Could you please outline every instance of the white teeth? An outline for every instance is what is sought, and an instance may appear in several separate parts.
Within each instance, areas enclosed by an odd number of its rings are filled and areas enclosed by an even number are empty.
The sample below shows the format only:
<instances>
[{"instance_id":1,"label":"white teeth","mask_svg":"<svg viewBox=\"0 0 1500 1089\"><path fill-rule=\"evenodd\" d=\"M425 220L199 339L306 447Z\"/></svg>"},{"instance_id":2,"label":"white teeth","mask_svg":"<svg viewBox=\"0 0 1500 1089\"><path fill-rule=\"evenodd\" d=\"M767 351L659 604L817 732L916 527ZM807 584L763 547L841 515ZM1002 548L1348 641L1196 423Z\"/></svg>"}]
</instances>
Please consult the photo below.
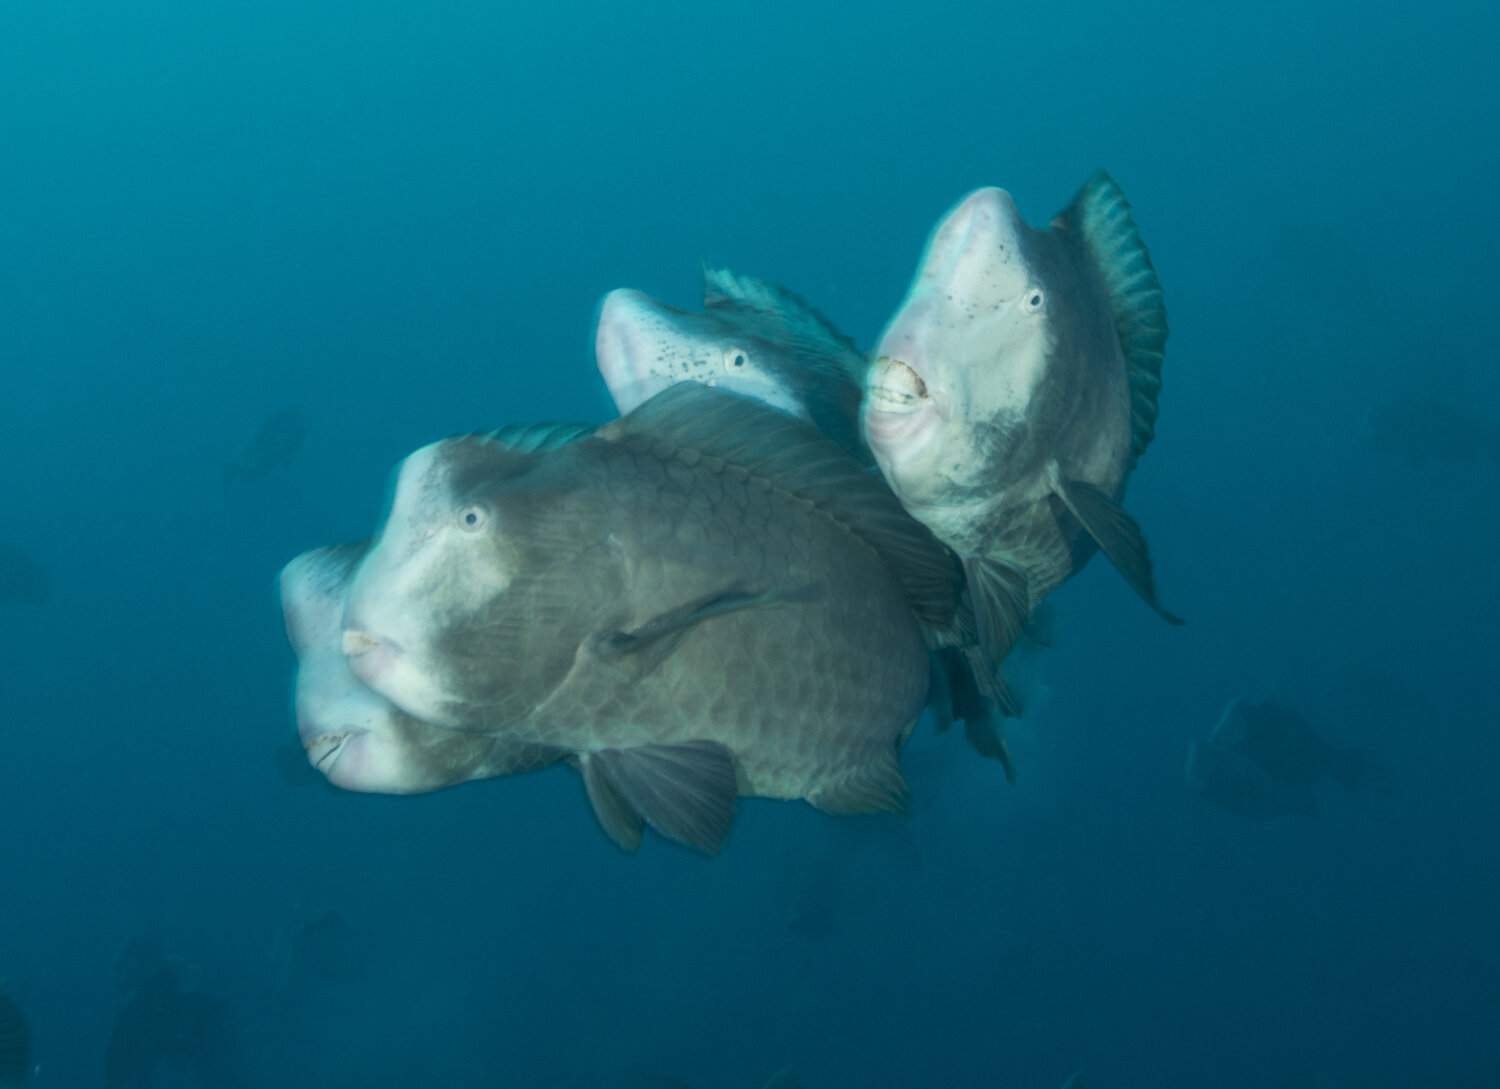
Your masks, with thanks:
<instances>
[{"instance_id":1,"label":"white teeth","mask_svg":"<svg viewBox=\"0 0 1500 1089\"><path fill-rule=\"evenodd\" d=\"M320 735L305 746L309 760L318 771L326 773L328 769L325 764L331 764L332 758L336 757L351 734L345 731Z\"/></svg>"},{"instance_id":2,"label":"white teeth","mask_svg":"<svg viewBox=\"0 0 1500 1089\"><path fill-rule=\"evenodd\" d=\"M885 409L915 408L928 397L928 390L924 381L907 363L888 357L882 357L876 362L869 389L870 398Z\"/></svg>"},{"instance_id":3,"label":"white teeth","mask_svg":"<svg viewBox=\"0 0 1500 1089\"><path fill-rule=\"evenodd\" d=\"M351 629L343 631L342 638L342 651L346 656L354 657L364 654L378 645L378 641L361 631Z\"/></svg>"}]
</instances>

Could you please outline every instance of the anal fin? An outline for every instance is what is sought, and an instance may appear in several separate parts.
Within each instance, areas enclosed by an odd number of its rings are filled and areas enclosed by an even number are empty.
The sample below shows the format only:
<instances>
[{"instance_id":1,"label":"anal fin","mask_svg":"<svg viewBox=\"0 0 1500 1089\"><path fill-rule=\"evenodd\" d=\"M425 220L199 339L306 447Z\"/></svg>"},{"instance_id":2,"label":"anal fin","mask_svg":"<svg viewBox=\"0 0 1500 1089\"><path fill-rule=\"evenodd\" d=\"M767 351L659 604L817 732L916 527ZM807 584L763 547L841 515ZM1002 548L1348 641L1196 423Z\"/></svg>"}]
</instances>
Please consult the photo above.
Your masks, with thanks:
<instances>
[{"instance_id":1,"label":"anal fin","mask_svg":"<svg viewBox=\"0 0 1500 1089\"><path fill-rule=\"evenodd\" d=\"M1098 488L1085 482L1063 480L1055 474L1053 484L1059 497L1137 594L1171 624L1181 625L1183 621L1163 608L1157 600L1148 546L1138 524L1122 507L1111 500Z\"/></svg>"},{"instance_id":2,"label":"anal fin","mask_svg":"<svg viewBox=\"0 0 1500 1089\"><path fill-rule=\"evenodd\" d=\"M642 821L668 837L709 854L718 853L732 824L738 790L734 757L728 748L714 741L692 741L674 744L657 744L599 750L580 757L587 789L597 817L609 835L626 850L633 850L640 842Z\"/></svg>"}]
</instances>

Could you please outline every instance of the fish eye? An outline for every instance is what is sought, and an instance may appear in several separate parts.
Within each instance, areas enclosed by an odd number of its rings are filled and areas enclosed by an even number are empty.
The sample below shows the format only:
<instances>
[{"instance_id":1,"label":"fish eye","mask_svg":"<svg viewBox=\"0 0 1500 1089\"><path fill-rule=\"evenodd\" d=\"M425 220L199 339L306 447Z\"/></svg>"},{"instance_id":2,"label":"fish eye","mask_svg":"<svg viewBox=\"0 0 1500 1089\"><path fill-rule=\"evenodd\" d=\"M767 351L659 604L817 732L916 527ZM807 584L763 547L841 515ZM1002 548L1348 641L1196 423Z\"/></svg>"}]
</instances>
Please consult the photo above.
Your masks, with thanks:
<instances>
[{"instance_id":1,"label":"fish eye","mask_svg":"<svg viewBox=\"0 0 1500 1089\"><path fill-rule=\"evenodd\" d=\"M1045 301L1044 293L1038 288L1029 288L1023 298L1023 308L1027 314L1034 314L1042 309Z\"/></svg>"},{"instance_id":2,"label":"fish eye","mask_svg":"<svg viewBox=\"0 0 1500 1089\"><path fill-rule=\"evenodd\" d=\"M733 346L725 349L724 354L724 366L731 372L743 370L749 363L748 353L742 348Z\"/></svg>"},{"instance_id":3,"label":"fish eye","mask_svg":"<svg viewBox=\"0 0 1500 1089\"><path fill-rule=\"evenodd\" d=\"M461 528L468 532L477 532L483 529L487 521L487 513L483 507L475 505L463 509L459 514L458 522Z\"/></svg>"}]
</instances>

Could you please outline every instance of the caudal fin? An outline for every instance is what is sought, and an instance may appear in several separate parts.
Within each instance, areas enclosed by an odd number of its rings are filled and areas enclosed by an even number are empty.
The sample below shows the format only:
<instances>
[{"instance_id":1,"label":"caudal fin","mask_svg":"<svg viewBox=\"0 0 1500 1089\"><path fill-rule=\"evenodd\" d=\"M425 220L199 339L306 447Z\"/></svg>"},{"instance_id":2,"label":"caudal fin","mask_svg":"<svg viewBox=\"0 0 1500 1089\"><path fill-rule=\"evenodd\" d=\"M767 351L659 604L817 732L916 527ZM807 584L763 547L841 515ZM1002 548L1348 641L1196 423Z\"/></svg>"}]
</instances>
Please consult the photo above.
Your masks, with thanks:
<instances>
[{"instance_id":1,"label":"caudal fin","mask_svg":"<svg viewBox=\"0 0 1500 1089\"><path fill-rule=\"evenodd\" d=\"M1358 786L1364 770L1364 755L1362 749L1355 747L1332 750L1329 770L1332 777L1344 788L1351 790Z\"/></svg>"}]
</instances>

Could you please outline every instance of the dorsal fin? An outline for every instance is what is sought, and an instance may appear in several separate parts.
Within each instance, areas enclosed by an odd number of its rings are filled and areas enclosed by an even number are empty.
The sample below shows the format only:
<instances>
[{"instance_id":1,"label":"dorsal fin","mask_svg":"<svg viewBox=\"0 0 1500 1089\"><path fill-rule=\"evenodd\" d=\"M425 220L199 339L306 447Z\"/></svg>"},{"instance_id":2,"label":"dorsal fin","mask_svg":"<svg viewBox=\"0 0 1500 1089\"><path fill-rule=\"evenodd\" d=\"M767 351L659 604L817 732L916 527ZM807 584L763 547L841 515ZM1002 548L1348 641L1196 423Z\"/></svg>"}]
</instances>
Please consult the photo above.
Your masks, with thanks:
<instances>
[{"instance_id":1,"label":"dorsal fin","mask_svg":"<svg viewBox=\"0 0 1500 1089\"><path fill-rule=\"evenodd\" d=\"M578 424L544 423L532 425L510 425L486 434L487 439L518 453L528 453L563 446L589 435L596 429L594 425Z\"/></svg>"},{"instance_id":2,"label":"dorsal fin","mask_svg":"<svg viewBox=\"0 0 1500 1089\"><path fill-rule=\"evenodd\" d=\"M903 586L907 598L920 622L941 629L954 624L959 580L957 561L924 525L909 517L880 476L865 470L835 443L804 423L753 400L693 382L682 382L668 388L620 419L603 426L595 433L601 440L649 444L660 456L673 456L693 464L705 456L723 460L818 509L874 548Z\"/></svg>"},{"instance_id":3,"label":"dorsal fin","mask_svg":"<svg viewBox=\"0 0 1500 1089\"><path fill-rule=\"evenodd\" d=\"M862 382L866 363L852 339L845 335L825 316L800 296L781 285L725 269L714 269L704 265L704 308L708 311L734 311L746 316L754 315L771 327L775 339L795 347L806 366L813 371L835 370L858 383Z\"/></svg>"},{"instance_id":4,"label":"dorsal fin","mask_svg":"<svg viewBox=\"0 0 1500 1089\"><path fill-rule=\"evenodd\" d=\"M741 333L778 345L793 373L786 375L794 397L801 403L815 426L868 468L874 462L859 433L858 415L868 363L851 339L839 332L834 324L794 292L773 283L750 276L704 266L704 310L719 317Z\"/></svg>"},{"instance_id":5,"label":"dorsal fin","mask_svg":"<svg viewBox=\"0 0 1500 1089\"><path fill-rule=\"evenodd\" d=\"M1161 285L1132 217L1129 203L1117 183L1104 170L1094 174L1056 221L1079 233L1107 288L1117 334L1126 362L1131 398L1132 447L1129 468L1133 468L1154 437L1165 343L1168 330Z\"/></svg>"}]
</instances>

